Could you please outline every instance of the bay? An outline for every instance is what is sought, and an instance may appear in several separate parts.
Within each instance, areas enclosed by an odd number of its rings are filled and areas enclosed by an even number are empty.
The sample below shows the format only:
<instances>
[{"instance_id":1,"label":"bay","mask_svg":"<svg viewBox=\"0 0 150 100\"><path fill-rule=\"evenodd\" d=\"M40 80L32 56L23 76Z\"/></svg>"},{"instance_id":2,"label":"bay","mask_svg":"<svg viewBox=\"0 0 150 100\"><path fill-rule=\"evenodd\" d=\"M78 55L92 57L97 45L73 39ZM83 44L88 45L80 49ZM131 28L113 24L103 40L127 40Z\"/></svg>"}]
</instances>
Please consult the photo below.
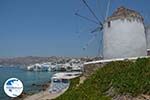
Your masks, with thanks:
<instances>
[{"instance_id":1,"label":"bay","mask_svg":"<svg viewBox=\"0 0 150 100\"><path fill-rule=\"evenodd\" d=\"M8 78L16 78L20 79L23 83L24 87L24 92L27 93L35 93L40 91L40 88L32 85L35 84L41 85L45 83L46 83L51 80L51 78L54 73L50 72L33 72L22 69L18 67L1 66L0 69L0 100L9 100L10 98L4 93L3 86L5 82Z\"/></svg>"}]
</instances>

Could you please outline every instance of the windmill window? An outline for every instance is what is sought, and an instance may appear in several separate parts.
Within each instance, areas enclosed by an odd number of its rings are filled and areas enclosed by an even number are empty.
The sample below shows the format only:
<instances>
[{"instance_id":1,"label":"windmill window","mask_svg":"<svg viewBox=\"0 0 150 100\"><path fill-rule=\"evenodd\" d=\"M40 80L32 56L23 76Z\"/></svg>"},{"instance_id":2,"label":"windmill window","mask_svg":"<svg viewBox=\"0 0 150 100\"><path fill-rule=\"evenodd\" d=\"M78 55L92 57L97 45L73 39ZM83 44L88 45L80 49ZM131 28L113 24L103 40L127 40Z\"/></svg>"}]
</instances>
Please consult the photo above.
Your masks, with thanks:
<instances>
[{"instance_id":1,"label":"windmill window","mask_svg":"<svg viewBox=\"0 0 150 100\"><path fill-rule=\"evenodd\" d=\"M111 27L111 22L109 21L108 23L108 27Z\"/></svg>"}]
</instances>

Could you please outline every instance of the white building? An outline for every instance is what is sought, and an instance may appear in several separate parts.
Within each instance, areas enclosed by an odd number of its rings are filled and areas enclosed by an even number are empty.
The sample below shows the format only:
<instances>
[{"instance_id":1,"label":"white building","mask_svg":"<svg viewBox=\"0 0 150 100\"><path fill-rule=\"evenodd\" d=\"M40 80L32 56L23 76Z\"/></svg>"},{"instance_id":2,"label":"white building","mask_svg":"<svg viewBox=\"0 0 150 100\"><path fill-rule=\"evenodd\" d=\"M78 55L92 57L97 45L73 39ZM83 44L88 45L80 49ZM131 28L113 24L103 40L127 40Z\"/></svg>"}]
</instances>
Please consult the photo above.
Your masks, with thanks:
<instances>
[{"instance_id":1,"label":"white building","mask_svg":"<svg viewBox=\"0 0 150 100\"><path fill-rule=\"evenodd\" d=\"M117 58L124 58L133 57L146 56L147 54L146 38L145 34L145 30L143 22L143 17L137 12L133 10L128 9L123 7L119 7L112 15L113 16L108 17L108 19L104 22L103 39L103 55L104 59Z\"/></svg>"}]
</instances>

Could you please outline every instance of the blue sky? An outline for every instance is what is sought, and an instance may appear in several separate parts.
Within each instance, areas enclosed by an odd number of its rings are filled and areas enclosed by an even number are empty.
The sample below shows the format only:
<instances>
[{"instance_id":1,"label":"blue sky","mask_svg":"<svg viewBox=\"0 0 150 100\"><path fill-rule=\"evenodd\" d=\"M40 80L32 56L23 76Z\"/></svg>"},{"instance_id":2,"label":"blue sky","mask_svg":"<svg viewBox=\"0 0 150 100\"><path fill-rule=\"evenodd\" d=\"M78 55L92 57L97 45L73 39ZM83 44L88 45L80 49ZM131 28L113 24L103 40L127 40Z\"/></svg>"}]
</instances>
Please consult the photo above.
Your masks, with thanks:
<instances>
[{"instance_id":1,"label":"blue sky","mask_svg":"<svg viewBox=\"0 0 150 100\"><path fill-rule=\"evenodd\" d=\"M100 44L99 40L101 35L97 33L97 36L92 43L88 46L86 50L82 49L85 45L91 38L93 35L89 32L93 29L97 27L97 25L80 18L74 15L74 14L78 9L80 14L87 16L90 18L94 19L87 9L81 1L82 0L0 0L0 57L28 56L94 56L98 55L98 49ZM140 12L144 16L146 24L150 23L149 16L150 18L150 0L112 0L109 15L118 7L122 5L136 10ZM107 0L86 0L99 18L99 19L103 21L103 17L100 17L105 15Z\"/></svg>"}]
</instances>

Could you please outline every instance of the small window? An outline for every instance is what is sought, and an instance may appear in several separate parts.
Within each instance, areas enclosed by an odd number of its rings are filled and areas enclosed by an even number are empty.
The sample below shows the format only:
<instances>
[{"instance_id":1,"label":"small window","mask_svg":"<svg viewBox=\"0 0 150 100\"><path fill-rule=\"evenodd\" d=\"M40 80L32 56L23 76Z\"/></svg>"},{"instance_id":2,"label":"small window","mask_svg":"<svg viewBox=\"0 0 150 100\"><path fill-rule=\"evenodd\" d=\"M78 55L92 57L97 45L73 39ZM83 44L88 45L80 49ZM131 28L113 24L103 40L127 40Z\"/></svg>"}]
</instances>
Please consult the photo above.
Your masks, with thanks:
<instances>
[{"instance_id":1,"label":"small window","mask_svg":"<svg viewBox=\"0 0 150 100\"><path fill-rule=\"evenodd\" d=\"M108 27L111 27L111 22L109 21L108 23Z\"/></svg>"}]
</instances>

